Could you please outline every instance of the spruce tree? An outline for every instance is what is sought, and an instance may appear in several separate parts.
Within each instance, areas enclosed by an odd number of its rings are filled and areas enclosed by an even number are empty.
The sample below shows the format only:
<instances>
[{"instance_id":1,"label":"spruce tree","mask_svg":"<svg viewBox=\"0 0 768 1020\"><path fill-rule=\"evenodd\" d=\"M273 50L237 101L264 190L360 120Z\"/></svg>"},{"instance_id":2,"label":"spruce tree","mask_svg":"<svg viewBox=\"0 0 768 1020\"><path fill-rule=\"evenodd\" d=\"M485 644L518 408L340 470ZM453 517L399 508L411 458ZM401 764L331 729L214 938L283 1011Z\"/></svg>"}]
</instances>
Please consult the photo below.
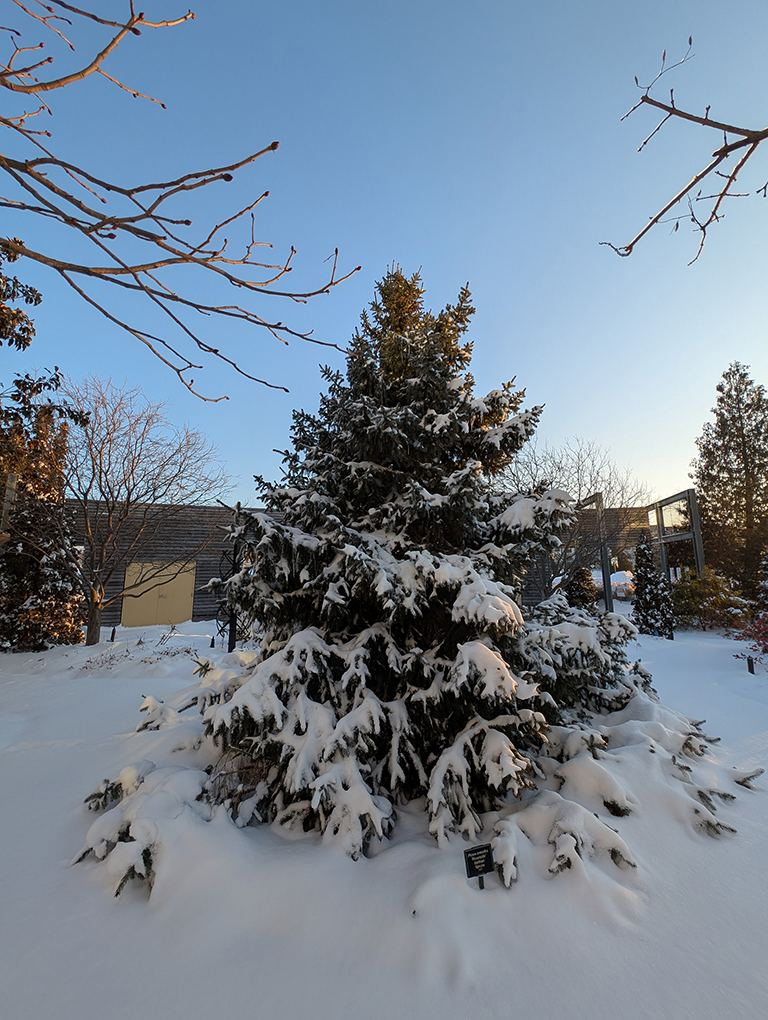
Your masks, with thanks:
<instances>
[{"instance_id":1,"label":"spruce tree","mask_svg":"<svg viewBox=\"0 0 768 1020\"><path fill-rule=\"evenodd\" d=\"M83 600L72 580L72 575L77 569L77 559L67 522L63 491L63 466L66 449L68 422L79 417L70 407L49 398L59 387L61 380L57 369L51 376L18 376L8 390L0 395L0 493L5 493L8 476L14 473L17 477L15 497L8 508L7 537L0 550L0 650L39 651L58 643L77 643L82 640Z\"/></svg>"},{"instance_id":2,"label":"spruce tree","mask_svg":"<svg viewBox=\"0 0 768 1020\"><path fill-rule=\"evenodd\" d=\"M673 609L671 587L668 580L656 566L649 532L643 532L636 547L634 576L635 594L633 605L633 622L641 633L669 638L674 638L673 623Z\"/></svg>"},{"instance_id":3,"label":"spruce tree","mask_svg":"<svg viewBox=\"0 0 768 1020\"><path fill-rule=\"evenodd\" d=\"M586 608L595 605L599 597L599 591L593 580L591 569L583 565L574 568L559 587L571 606Z\"/></svg>"},{"instance_id":4,"label":"spruce tree","mask_svg":"<svg viewBox=\"0 0 768 1020\"><path fill-rule=\"evenodd\" d=\"M768 612L768 549L761 556L758 574L758 583L755 604L758 612L763 613Z\"/></svg>"},{"instance_id":5,"label":"spruce tree","mask_svg":"<svg viewBox=\"0 0 768 1020\"><path fill-rule=\"evenodd\" d=\"M269 512L240 515L236 536L246 552L243 569L220 588L227 601L260 637L260 656L239 685L201 691L207 730L227 751L249 795L247 816L317 829L340 839L353 857L393 825L396 803L424 796L432 833L442 842L451 830L474 836L482 826L478 815L533 786L549 722L560 719L552 692L572 706L601 688L615 687L627 673L623 646L635 630L612 614L597 620L555 597L539 609L540 619L524 624L518 601L521 573L536 554L557 547L559 530L574 519L568 494L558 490L499 494L489 483L534 432L542 408L522 410L523 393L508 383L477 399L468 369L472 345L462 342L473 310L468 289L437 315L425 310L420 278L389 270L348 351L346 375L324 369L328 388L317 415L296 411L283 485L259 481Z\"/></svg>"},{"instance_id":6,"label":"spruce tree","mask_svg":"<svg viewBox=\"0 0 768 1020\"><path fill-rule=\"evenodd\" d=\"M727 369L717 387L718 396L713 410L714 422L705 423L701 436L697 440L698 456L693 465L707 563L737 584L747 599L754 600L757 594L758 574L761 554L768 540L768 396L763 386L752 382L745 365L735 362Z\"/></svg>"}]
</instances>

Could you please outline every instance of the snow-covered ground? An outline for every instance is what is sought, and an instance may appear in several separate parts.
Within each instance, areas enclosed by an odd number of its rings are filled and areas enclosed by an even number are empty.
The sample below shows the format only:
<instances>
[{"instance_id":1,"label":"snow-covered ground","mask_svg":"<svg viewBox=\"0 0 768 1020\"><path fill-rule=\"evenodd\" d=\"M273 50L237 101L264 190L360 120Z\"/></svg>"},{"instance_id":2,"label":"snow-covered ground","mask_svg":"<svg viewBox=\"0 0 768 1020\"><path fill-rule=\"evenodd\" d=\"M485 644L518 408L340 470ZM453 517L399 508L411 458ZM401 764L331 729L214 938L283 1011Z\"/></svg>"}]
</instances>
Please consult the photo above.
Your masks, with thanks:
<instances>
[{"instance_id":1,"label":"snow-covered ground","mask_svg":"<svg viewBox=\"0 0 768 1020\"><path fill-rule=\"evenodd\" d=\"M131 882L117 900L108 866L91 859L70 868L94 817L81 803L98 782L141 758L171 766L187 725L135 733L143 696L163 697L193 681L191 655L211 656L209 625L186 624L166 642L159 627L119 632L115 644L57 649L44 654L0 655L0 1016L5 1020L120 1020L140 1016L155 1020L203 1020L213 1016L329 1020L391 1017L453 1020L530 1017L540 1020L762 1019L768 1015L768 784L763 776L717 812L738 834L711 839L680 818L679 801L636 768L632 775L633 814L609 820L631 847L638 868L621 870L599 859L551 877L531 847L520 846L520 881L507 890L491 875L483 892L465 879L461 839L439 851L416 812L402 812L393 842L372 857L355 862L311 836L290 840L266 827L238 828L220 811L210 823L185 810L166 825L166 842L151 899L140 884ZM706 719L705 732L723 737L708 755L728 769L765 766L768 758L768 676L749 674L734 642L713 634L679 634L674 642L645 637L630 657L640 657L652 672L662 703L696 719Z\"/></svg>"}]
</instances>

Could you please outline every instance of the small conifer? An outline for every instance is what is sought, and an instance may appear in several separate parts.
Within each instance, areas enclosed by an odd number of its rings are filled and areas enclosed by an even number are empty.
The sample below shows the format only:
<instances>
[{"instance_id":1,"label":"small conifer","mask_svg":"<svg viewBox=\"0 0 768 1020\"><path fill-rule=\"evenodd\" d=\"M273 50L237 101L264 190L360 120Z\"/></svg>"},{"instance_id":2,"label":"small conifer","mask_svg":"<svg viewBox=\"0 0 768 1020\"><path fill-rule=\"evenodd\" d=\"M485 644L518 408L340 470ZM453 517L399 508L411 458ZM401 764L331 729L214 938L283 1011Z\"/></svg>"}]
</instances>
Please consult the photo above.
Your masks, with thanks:
<instances>
[{"instance_id":1,"label":"small conifer","mask_svg":"<svg viewBox=\"0 0 768 1020\"><path fill-rule=\"evenodd\" d=\"M671 588L669 581L656 566L649 532L642 533L636 548L634 577L635 593L633 605L633 620L640 633L659 636L671 639L674 637L673 626L673 608Z\"/></svg>"},{"instance_id":2,"label":"small conifer","mask_svg":"<svg viewBox=\"0 0 768 1020\"><path fill-rule=\"evenodd\" d=\"M599 591L593 579L591 570L585 566L579 566L574 569L560 586L559 590L563 592L571 606L583 608L594 606L599 597Z\"/></svg>"},{"instance_id":3,"label":"small conifer","mask_svg":"<svg viewBox=\"0 0 768 1020\"><path fill-rule=\"evenodd\" d=\"M43 399L44 393L57 390L61 379L57 371L50 377L19 376L4 394L0 412L0 499L5 492L9 474L17 475L15 498L8 489L7 537L0 550L0 650L39 651L53 644L76 643L82 640L83 600L71 578L77 567L77 556L67 524L63 493L62 470L66 450L67 420L74 414L67 406Z\"/></svg>"},{"instance_id":4,"label":"small conifer","mask_svg":"<svg viewBox=\"0 0 768 1020\"><path fill-rule=\"evenodd\" d=\"M732 588L730 581L705 565L701 577L691 571L675 584L672 595L675 620L682 626L700 629L728 629L744 626L751 614L751 604Z\"/></svg>"}]
</instances>

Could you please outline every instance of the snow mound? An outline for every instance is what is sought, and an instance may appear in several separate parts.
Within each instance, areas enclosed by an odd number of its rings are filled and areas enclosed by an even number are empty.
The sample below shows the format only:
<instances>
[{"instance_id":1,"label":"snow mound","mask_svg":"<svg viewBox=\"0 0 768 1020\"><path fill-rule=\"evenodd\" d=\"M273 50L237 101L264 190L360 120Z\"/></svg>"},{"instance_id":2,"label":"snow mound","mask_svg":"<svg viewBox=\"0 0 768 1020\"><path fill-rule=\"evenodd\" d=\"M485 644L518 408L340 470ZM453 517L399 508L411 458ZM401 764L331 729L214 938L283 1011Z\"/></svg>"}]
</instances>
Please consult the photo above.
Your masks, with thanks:
<instances>
[{"instance_id":1,"label":"snow mound","mask_svg":"<svg viewBox=\"0 0 768 1020\"><path fill-rule=\"evenodd\" d=\"M553 856L547 870L554 875L579 864L583 856L607 855L619 868L636 867L628 847L618 833L576 802L565 799L553 791L543 791L530 806L513 816L518 827L536 846L548 845L553 848Z\"/></svg>"},{"instance_id":2,"label":"snow mound","mask_svg":"<svg viewBox=\"0 0 768 1020\"><path fill-rule=\"evenodd\" d=\"M105 786L109 789L123 788L127 793L114 808L109 809L90 826L84 845L71 863L79 863L92 854L99 860L107 860L109 873L116 881L114 893L118 897L129 880L134 878L147 880L151 886L154 880L157 858L162 848L168 824L185 812L190 812L205 820L210 820L211 810L204 800L204 792L209 778L206 772L182 767L156 769L153 763L146 761L122 770L117 780L104 782L86 799L90 807L97 807Z\"/></svg>"},{"instance_id":3,"label":"snow mound","mask_svg":"<svg viewBox=\"0 0 768 1020\"><path fill-rule=\"evenodd\" d=\"M719 764L711 754L713 739L704 734L702 724L662 705L639 670L638 676L627 675L616 709L583 710L569 725L550 726L547 744L536 760L536 786L519 782L529 765L498 725L510 725L511 717L475 721L434 762L427 797L432 806L430 830L441 847L452 847L445 819L462 799L468 800L468 763L484 769L491 787L508 789L507 808L486 815L465 804L460 835L469 840L490 839L500 880L506 888L539 874L558 879L594 867L615 866L618 872L643 869L631 847L632 833L659 812L701 835L720 836L736 832L731 820L719 814L732 811L737 789L749 788L761 769L741 770ZM393 805L371 792L369 781L353 757L334 758L334 748L352 748L385 727L404 738L404 706L382 703L370 692L357 708L337 721L330 708L297 698L286 708L265 681L264 666L244 655L236 672L230 658L212 653L199 683L161 702L149 696L141 707L155 712L152 731L167 734L169 751L194 751L199 767L159 767L146 758L123 768L114 779L104 779L85 800L90 809L100 812L73 864L89 857L106 863L117 896L131 879L145 881L150 889L164 868L164 849L180 816L204 825L224 813L239 831L262 821L263 774L256 770L249 789L242 782L243 771L221 756L211 737L210 719L231 718L240 706L282 722L284 755L289 755L288 785L304 794L275 817L271 828L292 841L318 838L304 831L305 806L328 813L323 840L357 858L364 843L376 857L402 844L392 834ZM519 680L498 670L491 648L470 648L472 668L457 668L453 684L501 685L502 692ZM318 634L310 634L301 654L323 656L327 652ZM515 726L525 726L537 712L518 706ZM185 727L186 743L178 744L178 727ZM199 710L187 719L181 713L195 707ZM232 692L225 703L220 692Z\"/></svg>"}]
</instances>

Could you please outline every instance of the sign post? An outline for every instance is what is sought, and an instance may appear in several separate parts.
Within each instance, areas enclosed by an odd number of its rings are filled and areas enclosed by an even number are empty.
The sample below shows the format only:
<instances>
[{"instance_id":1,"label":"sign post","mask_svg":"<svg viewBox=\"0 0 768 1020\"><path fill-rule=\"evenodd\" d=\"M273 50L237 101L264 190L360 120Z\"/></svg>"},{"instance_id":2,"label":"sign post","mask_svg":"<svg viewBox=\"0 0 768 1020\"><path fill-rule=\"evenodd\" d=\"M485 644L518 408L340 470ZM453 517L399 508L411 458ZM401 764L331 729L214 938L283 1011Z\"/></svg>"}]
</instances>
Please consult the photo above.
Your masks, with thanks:
<instances>
[{"instance_id":1,"label":"sign post","mask_svg":"<svg viewBox=\"0 0 768 1020\"><path fill-rule=\"evenodd\" d=\"M479 889L484 889L484 875L492 873L495 869L491 844L487 843L464 850L464 856L467 879L478 878Z\"/></svg>"}]
</instances>

